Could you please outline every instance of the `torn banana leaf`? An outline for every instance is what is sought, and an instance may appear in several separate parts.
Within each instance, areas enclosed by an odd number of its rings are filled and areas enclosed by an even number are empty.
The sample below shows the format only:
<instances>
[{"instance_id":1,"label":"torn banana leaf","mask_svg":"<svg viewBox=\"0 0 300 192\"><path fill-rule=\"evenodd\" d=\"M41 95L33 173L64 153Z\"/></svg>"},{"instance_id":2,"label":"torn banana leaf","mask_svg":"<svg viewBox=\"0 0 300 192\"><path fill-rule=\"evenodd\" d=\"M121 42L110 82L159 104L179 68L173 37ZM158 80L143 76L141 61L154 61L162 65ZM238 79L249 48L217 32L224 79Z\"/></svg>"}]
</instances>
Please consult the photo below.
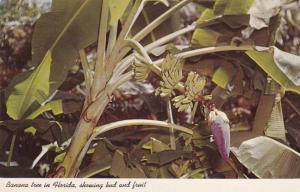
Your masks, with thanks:
<instances>
[{"instance_id":1,"label":"torn banana leaf","mask_svg":"<svg viewBox=\"0 0 300 192\"><path fill-rule=\"evenodd\" d=\"M300 154L294 150L283 144L277 141L270 138L264 136L260 136L243 142L238 149L234 147L231 149L233 153L237 158L239 162L255 175L259 178L300 178L300 167L299 163L300 159Z\"/></svg>"},{"instance_id":2,"label":"torn banana leaf","mask_svg":"<svg viewBox=\"0 0 300 192\"><path fill-rule=\"evenodd\" d=\"M277 49L277 48L274 47L269 49L262 49L258 47L257 50L249 51L245 53L254 61L273 79L284 88L288 91L296 92L296 93L300 94L300 86L298 86L294 83L297 83L295 80L299 79L300 67L296 64L300 58L299 56L294 56L296 55L291 56L291 54L280 51L280 54ZM282 69L280 68L284 69L286 70L280 70ZM292 80L290 79L294 79L294 82Z\"/></svg>"}]
</instances>

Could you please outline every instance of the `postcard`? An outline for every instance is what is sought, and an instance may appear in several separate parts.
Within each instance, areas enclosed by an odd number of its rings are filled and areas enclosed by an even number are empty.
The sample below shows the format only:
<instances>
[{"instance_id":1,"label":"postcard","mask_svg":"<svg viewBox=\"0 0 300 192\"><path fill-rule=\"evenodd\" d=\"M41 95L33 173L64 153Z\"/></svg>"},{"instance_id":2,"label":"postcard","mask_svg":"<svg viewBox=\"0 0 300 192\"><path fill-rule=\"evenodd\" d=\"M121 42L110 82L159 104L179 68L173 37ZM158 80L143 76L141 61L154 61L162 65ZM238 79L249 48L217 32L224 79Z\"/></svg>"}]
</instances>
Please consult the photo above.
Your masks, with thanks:
<instances>
[{"instance_id":1,"label":"postcard","mask_svg":"<svg viewBox=\"0 0 300 192\"><path fill-rule=\"evenodd\" d=\"M57 0L0 0L0 191L161 191L257 191L297 191L300 174L300 3L295 0Z\"/></svg>"}]
</instances>

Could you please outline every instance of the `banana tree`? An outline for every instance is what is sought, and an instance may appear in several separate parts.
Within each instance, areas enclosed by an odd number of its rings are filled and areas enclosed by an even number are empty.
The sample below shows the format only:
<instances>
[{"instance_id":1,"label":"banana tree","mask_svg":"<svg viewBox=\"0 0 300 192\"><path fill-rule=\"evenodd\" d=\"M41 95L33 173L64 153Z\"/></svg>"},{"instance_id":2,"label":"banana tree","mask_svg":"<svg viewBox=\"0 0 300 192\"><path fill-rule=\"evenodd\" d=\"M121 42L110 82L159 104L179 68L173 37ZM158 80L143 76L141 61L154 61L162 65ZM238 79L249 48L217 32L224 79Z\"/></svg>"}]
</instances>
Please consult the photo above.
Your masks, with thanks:
<instances>
[{"instance_id":1,"label":"banana tree","mask_svg":"<svg viewBox=\"0 0 300 192\"><path fill-rule=\"evenodd\" d=\"M169 123L151 120L126 120L98 126L98 122L106 107L111 101L112 94L119 86L133 79L146 80L151 72L162 79L156 95L169 98L169 108L172 103L180 111L191 109L196 110L199 103L199 95L206 100L212 100L209 96L202 93L205 85L205 77L194 72L189 73L186 82L181 82L184 78L182 74L185 59L203 55L231 52L245 53L259 65L266 73L287 90L299 93L300 88L294 77L288 76L283 72L280 64L282 60L274 55L275 48L270 47L275 43L274 33L276 28L272 25L272 19L277 16L278 12L269 14L267 18L262 17L257 5L262 1L225 1L219 0L213 1L201 0L195 1L203 11L198 21L157 39L152 39L150 44L143 40L152 34L154 30L166 21L182 8L192 2L192 0L172 1L157 0L53 0L51 12L42 15L36 24L32 44L32 62L35 68L31 71L21 75L11 85L12 89L7 93L7 113L13 120L32 119L42 112L41 108L50 103L51 98L65 79L68 72L78 59L80 60L84 71L86 96L82 112L69 146L62 162L50 176L57 177L76 177L80 172L79 168L93 140L99 135L116 128L135 125L146 125L170 128L171 140L174 129L193 135L192 130L176 124L172 121L172 114L168 113ZM165 58L161 55L159 59L155 60L148 53L169 43L179 37L193 32L193 38L188 48ZM169 8L136 33L133 29L138 19L144 11L147 4L161 4ZM230 89L232 79L226 70L220 68L221 72L214 74L213 81L219 86L225 89ZM93 66L88 62L86 48L97 42L96 62ZM269 38L265 43L254 37L266 34ZM263 11L269 11L275 9L280 9L283 5L278 3L275 8L266 6ZM55 107L49 107L45 110L63 112ZM262 58L262 54L268 59ZM12 142L13 148L14 138Z\"/></svg>"}]
</instances>

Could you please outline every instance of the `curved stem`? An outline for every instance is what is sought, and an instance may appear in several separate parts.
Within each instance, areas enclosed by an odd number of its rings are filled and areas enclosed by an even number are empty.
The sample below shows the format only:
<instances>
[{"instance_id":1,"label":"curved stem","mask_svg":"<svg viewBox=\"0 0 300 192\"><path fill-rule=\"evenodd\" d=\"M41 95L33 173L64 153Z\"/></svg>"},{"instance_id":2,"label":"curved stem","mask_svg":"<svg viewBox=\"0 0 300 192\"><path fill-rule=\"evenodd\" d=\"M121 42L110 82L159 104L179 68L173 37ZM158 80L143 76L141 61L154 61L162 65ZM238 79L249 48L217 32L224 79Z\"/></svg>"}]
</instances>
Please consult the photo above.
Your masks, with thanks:
<instances>
[{"instance_id":1,"label":"curved stem","mask_svg":"<svg viewBox=\"0 0 300 192\"><path fill-rule=\"evenodd\" d=\"M183 52L175 55L176 56L184 59L196 56L212 53L230 51L243 51L252 50L256 49L252 46L222 46L220 47L213 47L201 48L193 50ZM165 59L160 59L152 63L150 69L156 74L160 76L161 70L159 66L160 65L161 65L164 60ZM184 92L184 87L180 82L178 85L178 89L180 92ZM154 69L156 70L153 70Z\"/></svg>"},{"instance_id":2,"label":"curved stem","mask_svg":"<svg viewBox=\"0 0 300 192\"><path fill-rule=\"evenodd\" d=\"M92 141L98 136L106 132L119 128L129 126L157 126L161 127L175 130L187 133L188 134L193 134L192 130L182 126L165 122L161 121L153 120L137 119L133 119L131 120L127 120L119 121L104 125L96 127L94 129L92 134L86 142L78 157L78 159L83 159ZM76 163L76 167L80 167L81 161L77 161Z\"/></svg>"},{"instance_id":3,"label":"curved stem","mask_svg":"<svg viewBox=\"0 0 300 192\"><path fill-rule=\"evenodd\" d=\"M197 25L193 24L170 34L163 37L145 46L145 50L148 52L155 48L163 45L173 40L179 36L190 32L194 30L196 26ZM118 76L117 77L125 71L130 65L134 60L134 54L131 54L119 62L116 67L114 71L114 76Z\"/></svg>"},{"instance_id":4,"label":"curved stem","mask_svg":"<svg viewBox=\"0 0 300 192\"><path fill-rule=\"evenodd\" d=\"M251 46L222 46L218 47L213 47L201 48L188 51L183 52L176 55L176 56L180 57L184 59L189 58L196 56L213 53L219 52L234 51L242 51L255 50L255 47ZM163 61L163 59L160 59L152 63L156 64L154 65L160 65Z\"/></svg>"},{"instance_id":5,"label":"curved stem","mask_svg":"<svg viewBox=\"0 0 300 192\"><path fill-rule=\"evenodd\" d=\"M110 83L109 81L109 84L112 84L111 90L116 90L118 87L132 79L132 78L134 74L134 72L132 71L130 71L122 75L117 79L119 80L113 81Z\"/></svg>"},{"instance_id":6,"label":"curved stem","mask_svg":"<svg viewBox=\"0 0 300 192\"><path fill-rule=\"evenodd\" d=\"M138 42L142 40L150 33L165 21L173 15L173 13L177 11L183 7L187 4L191 2L193 0L182 0L182 1L178 3L174 6L158 17L143 29L136 34L133 38L134 40L138 41ZM129 49L123 49L119 55L120 55L119 58L120 60L131 50Z\"/></svg>"},{"instance_id":7,"label":"curved stem","mask_svg":"<svg viewBox=\"0 0 300 192\"><path fill-rule=\"evenodd\" d=\"M201 55L220 52L231 51L244 51L253 50L256 48L252 46L221 46L219 47L213 47L201 48L183 52L176 55L177 56L183 58L188 58L196 56ZM193 29L194 26L189 26L191 27L187 30L177 31L179 32L177 35L171 34L156 41L146 46L144 50L149 51L154 48L168 42L169 41L178 36L178 34L183 34ZM116 68L114 73L118 76L130 66L134 59L134 55L130 55L124 59ZM159 59L159 60L152 62L155 67L155 73L158 74L158 70L160 73L159 67L156 66L160 66L164 59Z\"/></svg>"},{"instance_id":8,"label":"curved stem","mask_svg":"<svg viewBox=\"0 0 300 192\"><path fill-rule=\"evenodd\" d=\"M187 26L184 28L172 33L161 38L155 41L154 41L146 46L145 47L146 50L149 51L155 48L167 43L171 41L179 36L183 35L192 31L195 30L196 26L197 25L194 24Z\"/></svg>"},{"instance_id":9,"label":"curved stem","mask_svg":"<svg viewBox=\"0 0 300 192\"><path fill-rule=\"evenodd\" d=\"M148 63L152 63L152 61L149 55L148 54L146 49L138 42L132 39L128 39L126 40L125 41L125 45L123 46L134 48L139 54L145 58Z\"/></svg>"},{"instance_id":10,"label":"curved stem","mask_svg":"<svg viewBox=\"0 0 300 192\"><path fill-rule=\"evenodd\" d=\"M139 126L137 125L144 126L157 126L165 128L172 129L179 131L184 132L188 134L193 134L193 132L192 130L179 125L169 123L155 120L136 119L131 119L133 120L126 120L115 122L101 126L95 128L92 135L94 138L99 135L117 128L129 126Z\"/></svg>"}]
</instances>

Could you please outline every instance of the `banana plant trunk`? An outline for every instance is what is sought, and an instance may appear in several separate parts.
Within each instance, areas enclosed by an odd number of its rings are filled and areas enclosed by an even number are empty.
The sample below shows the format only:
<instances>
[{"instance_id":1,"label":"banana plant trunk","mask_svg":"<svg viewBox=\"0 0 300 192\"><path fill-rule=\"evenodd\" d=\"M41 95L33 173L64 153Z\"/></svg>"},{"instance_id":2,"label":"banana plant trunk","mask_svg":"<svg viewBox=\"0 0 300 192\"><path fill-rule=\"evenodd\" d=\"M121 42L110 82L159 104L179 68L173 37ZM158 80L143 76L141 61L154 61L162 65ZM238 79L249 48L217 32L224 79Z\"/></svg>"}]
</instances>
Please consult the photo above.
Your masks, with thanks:
<instances>
[{"instance_id":1,"label":"banana plant trunk","mask_svg":"<svg viewBox=\"0 0 300 192\"><path fill-rule=\"evenodd\" d=\"M107 90L103 90L99 95L99 97L94 101L88 104L86 108L82 113L80 120L73 135L71 143L68 149L65 157L62 163L57 170L61 170L55 173L54 177L75 177L79 170L79 167L82 161L84 156L79 155L81 154L85 154L88 149L91 140L90 140L94 129L97 125L97 123L103 112L108 103L109 103L110 99L109 99L111 94L107 93Z\"/></svg>"}]
</instances>

